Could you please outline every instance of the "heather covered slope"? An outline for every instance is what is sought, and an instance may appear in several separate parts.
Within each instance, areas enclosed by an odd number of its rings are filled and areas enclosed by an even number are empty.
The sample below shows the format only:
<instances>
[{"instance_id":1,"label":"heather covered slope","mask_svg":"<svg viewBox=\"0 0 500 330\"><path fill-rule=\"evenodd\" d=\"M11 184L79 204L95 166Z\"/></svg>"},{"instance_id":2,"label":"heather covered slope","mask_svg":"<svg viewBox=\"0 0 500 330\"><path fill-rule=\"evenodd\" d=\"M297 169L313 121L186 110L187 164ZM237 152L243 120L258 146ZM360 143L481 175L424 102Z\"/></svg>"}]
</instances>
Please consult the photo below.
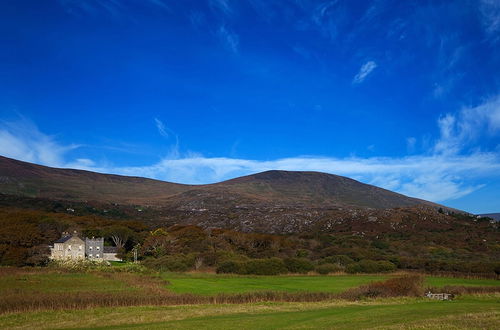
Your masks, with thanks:
<instances>
[{"instance_id":1,"label":"heather covered slope","mask_svg":"<svg viewBox=\"0 0 500 330\"><path fill-rule=\"evenodd\" d=\"M94 200L124 203L138 203L150 200L158 200L179 192L189 189L189 185L182 185L143 178L104 174L87 171L68 169L58 169L19 161L0 156L0 192L6 194L46 198L82 201L87 200Z\"/></svg>"},{"instance_id":2,"label":"heather covered slope","mask_svg":"<svg viewBox=\"0 0 500 330\"><path fill-rule=\"evenodd\" d=\"M232 191L242 192L278 201L286 204L288 200L292 200L296 203L318 205L350 205L359 207L382 208L389 208L411 206L420 204L435 205L429 202L409 197L371 185L365 184L346 177L324 173L314 172L268 171L227 181L219 184Z\"/></svg>"},{"instance_id":3,"label":"heather covered slope","mask_svg":"<svg viewBox=\"0 0 500 330\"><path fill-rule=\"evenodd\" d=\"M52 168L0 157L0 193L7 194L43 198L82 201L94 200L127 204L153 205L167 207L171 209L196 210L249 207L261 206L266 207L320 208L341 207L374 208L379 209L419 205L438 206L432 203L412 198L344 177L325 173L309 172L269 171L209 185L184 185L143 178L103 174L80 170Z\"/></svg>"}]
</instances>

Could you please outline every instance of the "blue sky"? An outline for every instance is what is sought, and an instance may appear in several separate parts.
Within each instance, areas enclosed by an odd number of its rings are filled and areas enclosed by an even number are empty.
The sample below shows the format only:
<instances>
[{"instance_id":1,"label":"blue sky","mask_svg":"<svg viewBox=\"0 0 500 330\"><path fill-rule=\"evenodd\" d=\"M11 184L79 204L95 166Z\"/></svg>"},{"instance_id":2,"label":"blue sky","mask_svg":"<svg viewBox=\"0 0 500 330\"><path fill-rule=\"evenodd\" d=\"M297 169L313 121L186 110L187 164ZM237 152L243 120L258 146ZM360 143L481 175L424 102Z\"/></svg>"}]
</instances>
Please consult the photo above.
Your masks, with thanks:
<instances>
[{"instance_id":1,"label":"blue sky","mask_svg":"<svg viewBox=\"0 0 500 330\"><path fill-rule=\"evenodd\" d=\"M270 169L313 170L348 176L371 184L476 213L500 212L500 2L495 0L461 1L420 1L192 0L55 0L49 1L5 0L0 2L0 155L51 166L80 168L109 173L143 176L183 183L209 183Z\"/></svg>"}]
</instances>

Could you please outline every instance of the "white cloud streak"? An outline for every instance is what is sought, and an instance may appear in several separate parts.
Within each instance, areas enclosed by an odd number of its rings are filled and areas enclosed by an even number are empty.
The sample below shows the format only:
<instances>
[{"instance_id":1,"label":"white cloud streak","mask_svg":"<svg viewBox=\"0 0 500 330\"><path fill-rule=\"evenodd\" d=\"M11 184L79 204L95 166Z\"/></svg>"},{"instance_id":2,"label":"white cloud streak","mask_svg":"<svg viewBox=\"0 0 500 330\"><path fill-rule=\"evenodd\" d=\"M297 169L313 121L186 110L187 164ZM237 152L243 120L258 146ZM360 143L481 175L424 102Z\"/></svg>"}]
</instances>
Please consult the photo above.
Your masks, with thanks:
<instances>
[{"instance_id":1,"label":"white cloud streak","mask_svg":"<svg viewBox=\"0 0 500 330\"><path fill-rule=\"evenodd\" d=\"M363 82L366 78L377 66L377 64L373 61L368 61L360 67L360 69L353 79L353 84L358 84Z\"/></svg>"},{"instance_id":2,"label":"white cloud streak","mask_svg":"<svg viewBox=\"0 0 500 330\"><path fill-rule=\"evenodd\" d=\"M442 154L456 154L469 146L474 146L474 142L481 136L486 134L492 136L500 133L500 95L490 99L477 106L469 107L465 107L456 114L447 114L438 119L438 124L440 131L440 137L434 147L434 152Z\"/></svg>"},{"instance_id":3,"label":"white cloud streak","mask_svg":"<svg viewBox=\"0 0 500 330\"><path fill-rule=\"evenodd\" d=\"M225 48L230 51L236 54L239 52L239 38L237 34L229 30L226 27L222 26L217 30L217 35Z\"/></svg>"},{"instance_id":4,"label":"white cloud streak","mask_svg":"<svg viewBox=\"0 0 500 330\"><path fill-rule=\"evenodd\" d=\"M169 134L168 135L168 130L162 121L156 118L154 118L155 124L160 135L164 137L168 138Z\"/></svg>"},{"instance_id":5,"label":"white cloud streak","mask_svg":"<svg viewBox=\"0 0 500 330\"><path fill-rule=\"evenodd\" d=\"M35 124L25 118L18 119L20 120L10 122L4 121L0 121L0 154L4 156L20 160L52 166L62 166L64 163L64 154L71 150L78 148L78 145L62 145L58 143L54 137L45 134L39 131Z\"/></svg>"},{"instance_id":6,"label":"white cloud streak","mask_svg":"<svg viewBox=\"0 0 500 330\"><path fill-rule=\"evenodd\" d=\"M210 0L209 4L213 9L222 13L226 16L231 17L233 13L233 10L228 0Z\"/></svg>"},{"instance_id":7,"label":"white cloud streak","mask_svg":"<svg viewBox=\"0 0 500 330\"><path fill-rule=\"evenodd\" d=\"M489 39L494 42L498 41L500 37L500 2L497 0L480 0L479 5L479 9L480 11L482 24L486 34Z\"/></svg>"},{"instance_id":8,"label":"white cloud streak","mask_svg":"<svg viewBox=\"0 0 500 330\"><path fill-rule=\"evenodd\" d=\"M133 5L146 5L164 10L170 10L164 0L140 0L134 1L112 0L58 0L62 7L70 14L84 14L94 16L103 13L105 13L115 17L120 17L127 14L127 10Z\"/></svg>"},{"instance_id":9,"label":"white cloud streak","mask_svg":"<svg viewBox=\"0 0 500 330\"><path fill-rule=\"evenodd\" d=\"M473 183L475 179L496 175L500 169L500 158L494 153L477 153L466 156L451 156L425 155L396 158L373 157L367 158L296 157L265 161L231 158L209 158L201 156L195 156L172 159L164 159L153 165L141 167L85 168L108 173L149 177L169 181L195 184L212 183L240 176L268 170L311 171L316 171L342 175L354 178L363 182L372 184L408 195L434 201L441 201L459 198L466 195L483 185Z\"/></svg>"},{"instance_id":10,"label":"white cloud streak","mask_svg":"<svg viewBox=\"0 0 500 330\"><path fill-rule=\"evenodd\" d=\"M144 166L114 166L106 164L96 164L92 159L82 158L66 161L67 152L78 147L77 145L61 145L54 137L44 134L32 123L24 119L16 122L0 122L0 154L8 157L51 166L83 169L105 173L147 177L174 182L196 184L212 183L240 176L268 170L317 171L341 175L411 196L439 202L460 198L482 187L485 180L500 179L500 153L498 149L494 152L477 150L467 151L467 146L482 131L491 136L500 133L500 95L474 107L465 107L455 114L447 114L439 119L440 135L427 153L401 157L371 157L367 158L351 157L344 158L309 156L302 156L270 160L256 160L222 157L205 157L199 154L180 155L178 151L178 138L173 148L175 152L153 164ZM154 120L161 135L174 135L159 119ZM407 140L410 149L418 142L414 137Z\"/></svg>"}]
</instances>

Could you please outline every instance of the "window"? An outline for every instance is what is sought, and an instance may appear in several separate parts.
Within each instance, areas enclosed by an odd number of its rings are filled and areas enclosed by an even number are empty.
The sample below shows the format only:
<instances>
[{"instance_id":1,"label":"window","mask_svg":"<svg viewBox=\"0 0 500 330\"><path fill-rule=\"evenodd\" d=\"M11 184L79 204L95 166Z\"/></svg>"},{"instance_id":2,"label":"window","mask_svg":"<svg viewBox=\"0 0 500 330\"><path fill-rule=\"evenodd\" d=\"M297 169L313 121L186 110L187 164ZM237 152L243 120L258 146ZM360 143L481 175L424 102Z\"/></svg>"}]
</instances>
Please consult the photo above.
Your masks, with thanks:
<instances>
[{"instance_id":1,"label":"window","mask_svg":"<svg viewBox=\"0 0 500 330\"><path fill-rule=\"evenodd\" d=\"M98 246L97 245L96 250L100 250L100 247Z\"/></svg>"},{"instance_id":2,"label":"window","mask_svg":"<svg viewBox=\"0 0 500 330\"><path fill-rule=\"evenodd\" d=\"M81 251L83 246L81 245L79 245L79 250Z\"/></svg>"},{"instance_id":3,"label":"window","mask_svg":"<svg viewBox=\"0 0 500 330\"><path fill-rule=\"evenodd\" d=\"M96 254L96 258L99 258L99 254Z\"/></svg>"},{"instance_id":4,"label":"window","mask_svg":"<svg viewBox=\"0 0 500 330\"><path fill-rule=\"evenodd\" d=\"M68 250L71 251L71 245L68 245Z\"/></svg>"},{"instance_id":5,"label":"window","mask_svg":"<svg viewBox=\"0 0 500 330\"><path fill-rule=\"evenodd\" d=\"M91 254L88 255L90 259L91 258L94 256Z\"/></svg>"},{"instance_id":6,"label":"window","mask_svg":"<svg viewBox=\"0 0 500 330\"><path fill-rule=\"evenodd\" d=\"M89 250L92 251L93 247L91 246L89 246Z\"/></svg>"}]
</instances>

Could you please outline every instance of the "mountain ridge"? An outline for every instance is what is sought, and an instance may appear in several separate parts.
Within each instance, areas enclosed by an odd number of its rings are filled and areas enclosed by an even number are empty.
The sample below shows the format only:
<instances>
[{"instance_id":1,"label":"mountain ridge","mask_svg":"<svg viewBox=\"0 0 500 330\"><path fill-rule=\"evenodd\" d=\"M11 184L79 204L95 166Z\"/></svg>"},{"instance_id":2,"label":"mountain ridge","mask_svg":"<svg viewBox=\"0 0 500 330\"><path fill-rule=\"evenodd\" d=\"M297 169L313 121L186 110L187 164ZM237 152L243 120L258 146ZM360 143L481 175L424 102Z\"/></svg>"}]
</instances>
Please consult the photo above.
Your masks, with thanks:
<instances>
[{"instance_id":1,"label":"mountain ridge","mask_svg":"<svg viewBox=\"0 0 500 330\"><path fill-rule=\"evenodd\" d=\"M445 207L438 204L410 197L345 177L327 173L307 171L288 171L272 170L240 177L212 184L196 185L181 184L139 177L105 174L82 170L54 168L30 163L0 156L0 193L14 195L54 199L81 201L93 200L129 204L168 206L172 208L191 209L242 207L265 205L312 208L339 207L375 208L379 209L422 205L434 207Z\"/></svg>"}]
</instances>

